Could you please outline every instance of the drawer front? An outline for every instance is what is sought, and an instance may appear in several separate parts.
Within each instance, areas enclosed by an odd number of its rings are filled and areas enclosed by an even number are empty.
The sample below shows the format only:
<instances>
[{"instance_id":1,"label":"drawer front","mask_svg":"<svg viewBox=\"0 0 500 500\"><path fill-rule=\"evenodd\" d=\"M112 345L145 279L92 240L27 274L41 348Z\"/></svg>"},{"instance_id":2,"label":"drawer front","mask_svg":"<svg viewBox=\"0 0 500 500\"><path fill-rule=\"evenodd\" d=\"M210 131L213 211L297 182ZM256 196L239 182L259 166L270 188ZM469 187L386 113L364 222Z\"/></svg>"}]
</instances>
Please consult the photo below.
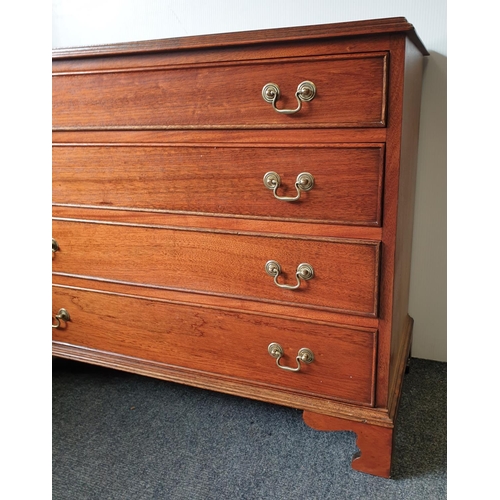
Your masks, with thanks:
<instances>
[{"instance_id":1,"label":"drawer front","mask_svg":"<svg viewBox=\"0 0 500 500\"><path fill-rule=\"evenodd\" d=\"M70 314L70 322L61 321L61 328L53 330L53 341L95 349L162 363L187 369L204 371L261 385L368 405L373 405L374 365L376 346L376 332L355 330L341 327L276 317L270 317L175 304L154 300L93 291L74 290L55 286L53 290L53 319L63 307ZM300 348L308 348L315 356L311 364L301 363L299 372L286 371L276 366L276 360L268 352L268 345L274 342L280 344L283 349L283 356L279 361L280 365L297 368L296 356Z\"/></svg>"},{"instance_id":2,"label":"drawer front","mask_svg":"<svg viewBox=\"0 0 500 500\"><path fill-rule=\"evenodd\" d=\"M164 288L277 303L296 304L314 308L371 316L375 316L377 309L379 254L379 243L370 241L353 241L327 238L305 239L273 235L236 234L211 231L200 231L98 222L82 222L55 220L53 224L53 236L60 247L53 260L53 272ZM303 262L313 267L314 276L310 280L296 278L297 269ZM266 273L266 263L271 260L276 261L281 268L281 274L276 277ZM284 289L275 284L275 278L278 284L292 286L300 285L296 290Z\"/></svg>"},{"instance_id":3,"label":"drawer front","mask_svg":"<svg viewBox=\"0 0 500 500\"><path fill-rule=\"evenodd\" d=\"M387 56L384 52L352 55L286 58L274 60L203 64L186 67L181 65L169 66L167 57L164 67L129 70L114 69L76 73L53 73L53 128L111 129L240 128L385 127ZM316 86L316 94L311 101L300 101L301 110L293 114L283 114L274 110L271 103L264 101L262 90L269 83L277 84L280 96L275 103L276 108L294 110L298 108L296 93L300 84L309 80Z\"/></svg>"},{"instance_id":4,"label":"drawer front","mask_svg":"<svg viewBox=\"0 0 500 500\"><path fill-rule=\"evenodd\" d=\"M53 148L53 202L59 204L150 209L182 213L219 215L266 219L323 222L362 225L380 225L380 214L384 152L383 145L359 146L273 147L183 146L132 146L110 147L88 146L57 146ZM268 171L275 171L282 181L275 192L278 197L300 197L292 202L275 198L273 189L268 189L262 180ZM298 190L296 186L297 177L305 171L313 176L313 185L311 190Z\"/></svg>"}]
</instances>

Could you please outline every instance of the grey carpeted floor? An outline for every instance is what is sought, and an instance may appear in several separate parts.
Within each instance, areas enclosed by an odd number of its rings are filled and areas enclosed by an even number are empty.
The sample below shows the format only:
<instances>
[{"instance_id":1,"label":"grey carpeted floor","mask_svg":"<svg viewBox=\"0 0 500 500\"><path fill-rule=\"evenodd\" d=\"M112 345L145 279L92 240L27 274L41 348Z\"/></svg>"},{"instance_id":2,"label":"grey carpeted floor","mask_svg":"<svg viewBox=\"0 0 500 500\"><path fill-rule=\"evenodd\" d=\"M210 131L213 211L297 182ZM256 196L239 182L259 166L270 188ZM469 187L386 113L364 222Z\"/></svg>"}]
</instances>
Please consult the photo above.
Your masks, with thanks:
<instances>
[{"instance_id":1,"label":"grey carpeted floor","mask_svg":"<svg viewBox=\"0 0 500 500\"><path fill-rule=\"evenodd\" d=\"M446 499L446 364L413 358L410 372L405 378L395 441L393 478L388 480L353 471L349 465L356 450L355 435L350 432L326 433L312 430L303 423L300 411L55 358L53 362L53 500L169 499L176 500L251 500L436 499Z\"/></svg>"}]
</instances>

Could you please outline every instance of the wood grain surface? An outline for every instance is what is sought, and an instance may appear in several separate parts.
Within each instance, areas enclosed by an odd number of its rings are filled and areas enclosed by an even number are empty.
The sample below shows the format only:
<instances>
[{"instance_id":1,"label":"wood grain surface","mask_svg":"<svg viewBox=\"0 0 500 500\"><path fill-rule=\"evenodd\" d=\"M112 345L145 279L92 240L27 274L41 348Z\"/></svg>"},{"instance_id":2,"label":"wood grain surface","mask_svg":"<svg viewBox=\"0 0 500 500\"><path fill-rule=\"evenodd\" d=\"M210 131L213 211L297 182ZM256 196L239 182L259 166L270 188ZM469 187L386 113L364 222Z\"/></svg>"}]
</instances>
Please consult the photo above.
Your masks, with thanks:
<instances>
[{"instance_id":1,"label":"wood grain surface","mask_svg":"<svg viewBox=\"0 0 500 500\"><path fill-rule=\"evenodd\" d=\"M288 304L372 316L376 315L378 295L379 246L377 242L348 240L291 238L283 235L264 235L232 234L203 230L188 230L95 222L82 222L53 220L53 236L61 247L52 263L54 273L103 278L110 281L140 284L171 289ZM297 290L281 289L265 271L265 265L270 260L278 261L283 273L278 279L279 284L296 285L295 272L300 263L308 263L313 267L315 275L311 280L303 281Z\"/></svg>"},{"instance_id":2,"label":"wood grain surface","mask_svg":"<svg viewBox=\"0 0 500 500\"><path fill-rule=\"evenodd\" d=\"M381 127L385 125L386 97L386 71L387 61L385 53L370 53L365 55L307 57L276 59L271 62L235 63L216 63L185 67L145 68L131 71L121 70L72 73L55 73L53 77L52 117L53 127L57 129L126 129L261 128L347 127ZM269 83L278 84L281 95L277 104L278 109L297 109L297 101L295 95L298 85L305 81L311 81L316 85L317 95L312 101L303 103L301 111L289 115L277 113L262 97L262 88Z\"/></svg>"},{"instance_id":3,"label":"wood grain surface","mask_svg":"<svg viewBox=\"0 0 500 500\"><path fill-rule=\"evenodd\" d=\"M384 147L380 144L301 145L294 147L216 143L211 145L167 145L147 146L130 144L91 146L53 146L53 169L52 198L54 203L87 206L152 209L170 212L217 215L288 221L298 221L380 226ZM314 177L314 187L309 191L300 191L300 199L294 202L276 200L272 190L267 189L263 182L264 175L270 171L277 172L281 179L281 185L277 192L280 197L293 197L297 195L296 180L299 173L308 172Z\"/></svg>"},{"instance_id":4,"label":"wood grain surface","mask_svg":"<svg viewBox=\"0 0 500 500\"><path fill-rule=\"evenodd\" d=\"M413 25L409 23L405 17L384 18L317 25L278 28L204 35L121 43L97 45L86 47L60 48L53 50L53 60L58 61L69 58L73 59L104 56L129 55L136 55L143 58L149 54L202 49L212 53L214 58L220 52L228 47L244 47L248 53L258 52L260 46L267 44L282 46L290 45L298 41L303 45L315 41L332 43L338 40L348 40L351 45L362 42L366 40L372 45L383 36L389 34L399 34L412 40L423 55L429 55L417 34Z\"/></svg>"},{"instance_id":5,"label":"wood grain surface","mask_svg":"<svg viewBox=\"0 0 500 500\"><path fill-rule=\"evenodd\" d=\"M353 457L352 465L353 469L369 474L381 477L388 478L391 476L391 471L394 429L375 425L315 413L308 411L304 411L303 416L305 423L316 430L331 431L341 430L344 431L354 431L357 436L356 444L359 450Z\"/></svg>"},{"instance_id":6,"label":"wood grain surface","mask_svg":"<svg viewBox=\"0 0 500 500\"><path fill-rule=\"evenodd\" d=\"M312 322L288 320L206 309L193 306L174 305L161 301L116 294L65 289L53 287L53 315L57 314L60 308L68 310L72 319L60 329L53 329L53 337L55 341L98 349L213 373L249 380L261 384L368 405L373 403L374 361L376 345L376 332L355 330L316 324ZM315 358L311 364L302 364L300 372L290 372L279 368L268 352L268 344L278 342L284 349L284 358L280 361L284 366L297 367L296 355L305 346L313 351Z\"/></svg>"},{"instance_id":7,"label":"wood grain surface","mask_svg":"<svg viewBox=\"0 0 500 500\"><path fill-rule=\"evenodd\" d=\"M407 313L423 55L428 55L410 22L399 18L63 49L53 51L53 235L59 246L53 257L53 317L61 307L69 310L72 320L52 332L54 355L303 409L305 423L318 430L351 430L357 433L360 453L352 463L355 470L390 478L393 430L401 391L405 362L410 349L413 321ZM270 82L279 85L278 109L295 109L297 84L312 80L318 93L295 114L279 114L262 97L262 87ZM281 175L280 196L295 196L296 175L306 171L314 176L315 186L293 203L277 200L263 184L263 175L271 170ZM267 261L276 260L283 270L276 282L295 286L297 265L309 262L316 275L294 290L279 288L264 270ZM314 352L315 360L294 373L280 368L266 350L272 341L284 347L283 366L297 367L297 351L305 346Z\"/></svg>"}]
</instances>

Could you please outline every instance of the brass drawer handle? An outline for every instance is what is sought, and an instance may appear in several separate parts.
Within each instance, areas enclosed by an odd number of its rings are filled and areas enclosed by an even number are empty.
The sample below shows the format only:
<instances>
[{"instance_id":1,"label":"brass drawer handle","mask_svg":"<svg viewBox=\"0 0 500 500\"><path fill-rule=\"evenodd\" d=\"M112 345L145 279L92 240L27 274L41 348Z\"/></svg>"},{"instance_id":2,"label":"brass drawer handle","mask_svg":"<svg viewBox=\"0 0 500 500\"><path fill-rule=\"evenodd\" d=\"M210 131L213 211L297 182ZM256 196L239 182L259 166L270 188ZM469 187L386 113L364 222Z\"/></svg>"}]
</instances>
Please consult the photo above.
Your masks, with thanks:
<instances>
[{"instance_id":1,"label":"brass drawer handle","mask_svg":"<svg viewBox=\"0 0 500 500\"><path fill-rule=\"evenodd\" d=\"M278 85L273 83L269 83L264 86L262 90L262 96L265 101L271 103L274 110L283 114L294 114L301 110L302 102L306 101L310 101L316 96L316 87L313 82L305 81L298 85L295 95L298 104L296 109L278 109L276 106L276 102L280 95L280 91Z\"/></svg>"},{"instance_id":2,"label":"brass drawer handle","mask_svg":"<svg viewBox=\"0 0 500 500\"><path fill-rule=\"evenodd\" d=\"M280 284L277 280L278 277L281 273L281 267L278 262L273 260L269 260L265 265L265 269L266 273L274 278L274 282L278 287L293 290L299 288L302 280L306 281L312 279L314 276L314 272L313 268L310 264L306 263L299 264L296 271L297 284L295 285Z\"/></svg>"},{"instance_id":3,"label":"brass drawer handle","mask_svg":"<svg viewBox=\"0 0 500 500\"><path fill-rule=\"evenodd\" d=\"M52 258L54 258L54 254L59 250L59 246L57 242L53 237L52 239Z\"/></svg>"},{"instance_id":4,"label":"brass drawer handle","mask_svg":"<svg viewBox=\"0 0 500 500\"><path fill-rule=\"evenodd\" d=\"M295 186L298 194L294 197L282 197L277 195L277 190L281 184L281 179L278 173L271 171L265 174L263 178L263 182L266 188L272 190L275 198L281 201L293 202L299 200L301 195L301 191L310 191L314 186L314 177L310 173L304 172L299 174L296 179Z\"/></svg>"},{"instance_id":5,"label":"brass drawer handle","mask_svg":"<svg viewBox=\"0 0 500 500\"><path fill-rule=\"evenodd\" d=\"M301 348L298 352L296 359L297 363L297 367L295 368L288 367L280 364L280 360L284 353L283 349L280 344L276 343L271 343L268 347L268 352L272 357L276 358L276 363L279 368L285 370L289 371L296 372L300 371L301 367L301 362L307 364L311 364L314 360L314 354L310 349L306 348Z\"/></svg>"},{"instance_id":6,"label":"brass drawer handle","mask_svg":"<svg viewBox=\"0 0 500 500\"><path fill-rule=\"evenodd\" d=\"M65 323L64 328L66 328L66 326L67 322L71 320L70 316L68 312L68 311L63 308L61 308L58 313L55 317L56 323L52 323L52 327L56 329L63 328L62 326L61 328L61 320Z\"/></svg>"}]
</instances>

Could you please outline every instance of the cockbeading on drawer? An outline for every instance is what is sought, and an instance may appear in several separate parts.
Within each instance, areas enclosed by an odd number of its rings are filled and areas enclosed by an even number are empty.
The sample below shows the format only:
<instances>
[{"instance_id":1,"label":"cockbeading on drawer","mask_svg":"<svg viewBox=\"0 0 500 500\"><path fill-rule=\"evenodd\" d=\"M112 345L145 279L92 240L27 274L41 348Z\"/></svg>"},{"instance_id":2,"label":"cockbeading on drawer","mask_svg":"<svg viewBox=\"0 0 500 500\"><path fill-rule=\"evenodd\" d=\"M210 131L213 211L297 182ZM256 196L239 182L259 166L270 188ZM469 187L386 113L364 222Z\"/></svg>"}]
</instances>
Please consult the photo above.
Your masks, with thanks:
<instances>
[{"instance_id":1,"label":"cockbeading on drawer","mask_svg":"<svg viewBox=\"0 0 500 500\"><path fill-rule=\"evenodd\" d=\"M151 68L115 69L53 73L53 130L107 130L218 129L286 128L381 127L386 126L387 52L373 52L362 54L279 58L263 61L243 61L169 66L166 54L164 66ZM314 81L315 99L302 103L300 111L290 115L277 112L262 98L262 89L271 81L280 88L280 108L297 108L297 86L305 81Z\"/></svg>"},{"instance_id":2,"label":"cockbeading on drawer","mask_svg":"<svg viewBox=\"0 0 500 500\"><path fill-rule=\"evenodd\" d=\"M53 202L60 205L151 210L173 213L194 214L267 220L296 221L374 226L381 226L381 215L384 144L300 144L290 147L268 144L240 145L228 143L217 143L210 146L206 144L167 144L151 146L138 144L106 145L70 145L60 144L53 147L53 169L52 184ZM265 182L265 174L274 170L280 181L273 196ZM305 170L314 179L309 188L300 190L298 198L297 180ZM293 202L284 202L283 198L297 197Z\"/></svg>"},{"instance_id":3,"label":"cockbeading on drawer","mask_svg":"<svg viewBox=\"0 0 500 500\"><path fill-rule=\"evenodd\" d=\"M374 378L377 332L369 329L356 329L307 321L299 321L283 318L175 304L164 301L89 290L80 290L54 285L53 290L54 316L61 307L66 307L72 319L63 328L53 329L53 341L153 361L180 369L202 371L271 387L277 387L294 392L369 405L373 405ZM268 345L278 341L283 350L281 363L293 363L300 349L307 345L314 354L314 363L302 363L302 369L295 372L278 368L275 359L269 355Z\"/></svg>"},{"instance_id":4,"label":"cockbeading on drawer","mask_svg":"<svg viewBox=\"0 0 500 500\"><path fill-rule=\"evenodd\" d=\"M240 233L193 228L177 228L97 221L53 220L53 234L61 248L53 262L53 273L183 291L190 293L200 293L274 303L292 304L296 306L375 317L377 313L378 296L379 242L330 238L292 237L287 235ZM296 285L298 265L305 263L314 268L314 278L302 281L296 289L276 286L275 279L269 275L266 264L272 259L280 264L279 283Z\"/></svg>"}]
</instances>

